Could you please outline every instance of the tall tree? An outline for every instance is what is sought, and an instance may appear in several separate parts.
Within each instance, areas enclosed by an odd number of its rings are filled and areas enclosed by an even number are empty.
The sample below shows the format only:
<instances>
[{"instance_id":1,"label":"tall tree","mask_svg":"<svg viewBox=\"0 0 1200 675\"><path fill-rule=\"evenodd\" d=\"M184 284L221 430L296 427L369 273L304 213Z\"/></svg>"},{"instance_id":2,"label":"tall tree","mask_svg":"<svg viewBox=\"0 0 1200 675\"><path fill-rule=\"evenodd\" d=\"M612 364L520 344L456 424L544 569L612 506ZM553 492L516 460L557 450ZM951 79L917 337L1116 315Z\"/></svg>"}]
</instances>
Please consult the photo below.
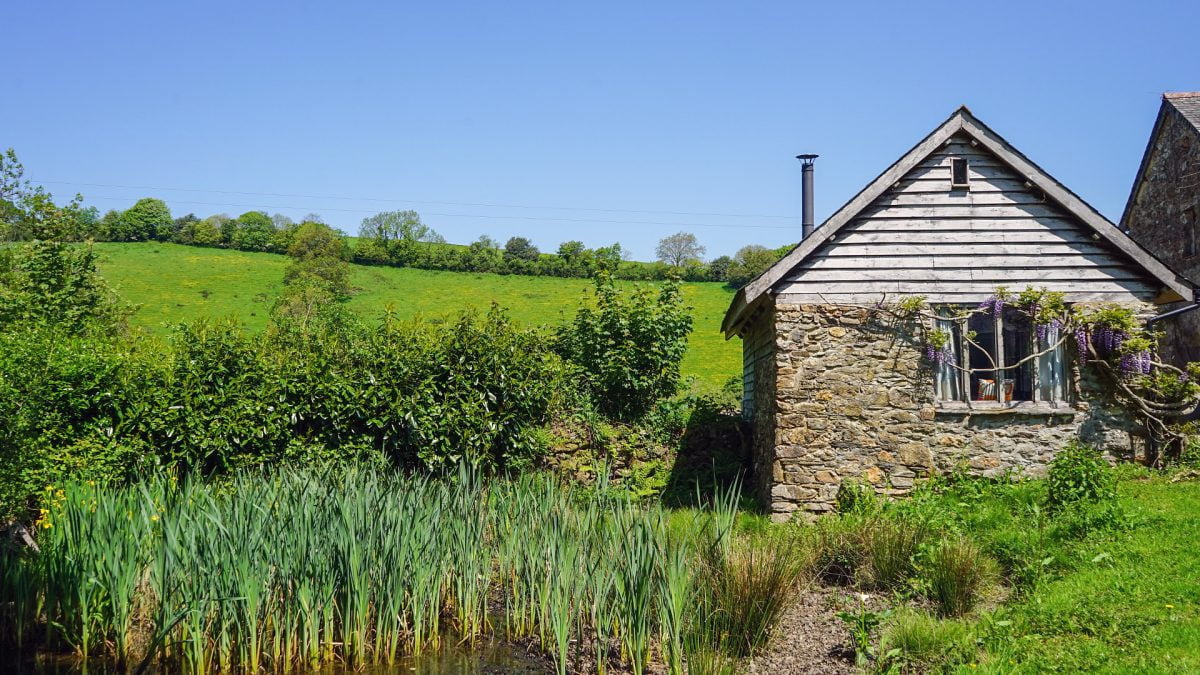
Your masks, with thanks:
<instances>
[{"instance_id":1,"label":"tall tree","mask_svg":"<svg viewBox=\"0 0 1200 675\"><path fill-rule=\"evenodd\" d=\"M24 178L24 168L13 149L9 148L0 155L0 241L43 240L76 241L84 235L81 224L86 218L83 212L81 195L76 195L73 200L62 206L57 205L50 194L40 186L34 186Z\"/></svg>"},{"instance_id":2,"label":"tall tree","mask_svg":"<svg viewBox=\"0 0 1200 675\"><path fill-rule=\"evenodd\" d=\"M661 239L656 249L656 254L659 260L674 267L681 267L692 262L699 262L706 249L700 245L694 234L682 231Z\"/></svg>"},{"instance_id":3,"label":"tall tree","mask_svg":"<svg viewBox=\"0 0 1200 675\"><path fill-rule=\"evenodd\" d=\"M747 245L738 250L735 255L728 271L728 281L735 286L739 287L744 285L779 260L786 251L786 247L779 249L771 249L758 245Z\"/></svg>"},{"instance_id":4,"label":"tall tree","mask_svg":"<svg viewBox=\"0 0 1200 675\"><path fill-rule=\"evenodd\" d=\"M122 214L122 220L125 226L128 239L136 241L145 241L160 238L165 232L168 237L173 221L169 208L163 201L155 198L144 198L139 200L131 207Z\"/></svg>"},{"instance_id":5,"label":"tall tree","mask_svg":"<svg viewBox=\"0 0 1200 675\"><path fill-rule=\"evenodd\" d=\"M363 219L360 226L359 237L366 239L373 239L385 245L390 242L400 240L443 243L444 239L436 232L424 224L416 211L410 210L382 212Z\"/></svg>"},{"instance_id":6,"label":"tall tree","mask_svg":"<svg viewBox=\"0 0 1200 675\"><path fill-rule=\"evenodd\" d=\"M538 260L540 255L539 251L528 238L522 237L511 237L506 243L504 249L504 256L506 260L519 260L531 262Z\"/></svg>"},{"instance_id":7,"label":"tall tree","mask_svg":"<svg viewBox=\"0 0 1200 675\"><path fill-rule=\"evenodd\" d=\"M252 211L243 214L237 218L238 228L233 238L234 247L242 250L265 251L270 249L272 238L275 232L275 222L265 212L257 211Z\"/></svg>"},{"instance_id":8,"label":"tall tree","mask_svg":"<svg viewBox=\"0 0 1200 675\"><path fill-rule=\"evenodd\" d=\"M327 291L336 299L346 299L350 293L348 260L350 252L344 238L323 223L305 222L298 226L286 253L294 260L285 272L284 285L316 284Z\"/></svg>"},{"instance_id":9,"label":"tall tree","mask_svg":"<svg viewBox=\"0 0 1200 675\"><path fill-rule=\"evenodd\" d=\"M728 256L720 256L709 262L709 276L712 281L728 281L729 272L734 262L732 258Z\"/></svg>"}]
</instances>

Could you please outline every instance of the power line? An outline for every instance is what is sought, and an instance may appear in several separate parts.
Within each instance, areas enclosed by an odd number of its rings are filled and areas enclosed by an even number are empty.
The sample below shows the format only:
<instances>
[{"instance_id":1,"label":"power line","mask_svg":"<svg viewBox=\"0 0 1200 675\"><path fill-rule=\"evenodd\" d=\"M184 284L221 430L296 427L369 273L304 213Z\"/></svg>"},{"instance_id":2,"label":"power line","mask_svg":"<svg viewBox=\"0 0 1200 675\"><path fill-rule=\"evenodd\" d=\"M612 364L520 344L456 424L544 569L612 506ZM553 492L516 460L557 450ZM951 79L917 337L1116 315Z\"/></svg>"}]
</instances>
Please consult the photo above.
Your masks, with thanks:
<instances>
[{"instance_id":1,"label":"power line","mask_svg":"<svg viewBox=\"0 0 1200 675\"><path fill-rule=\"evenodd\" d=\"M383 202L497 208L508 208L542 210L585 211L593 212L693 216L784 219L794 220L798 217L794 215L723 213L660 210L649 210L559 206L516 204L477 202L464 202L368 197L350 197L346 196L259 192L135 185L112 184L43 180L33 180L38 183L91 187L202 193L207 194L225 194L250 196Z\"/></svg>"},{"instance_id":2,"label":"power line","mask_svg":"<svg viewBox=\"0 0 1200 675\"><path fill-rule=\"evenodd\" d=\"M795 226L771 225L698 223L632 220L616 220L558 217L520 216L514 215L424 212L425 216L460 218L470 218L488 220L510 220L611 224L628 225L647 225L677 227L748 229L767 229L794 230ZM364 209L286 205L274 205L178 200L172 199L172 203L181 204L278 210L285 209L314 212L329 211L352 213L375 213L373 209ZM88 199L99 200L128 201L129 197L120 197L93 195Z\"/></svg>"}]
</instances>

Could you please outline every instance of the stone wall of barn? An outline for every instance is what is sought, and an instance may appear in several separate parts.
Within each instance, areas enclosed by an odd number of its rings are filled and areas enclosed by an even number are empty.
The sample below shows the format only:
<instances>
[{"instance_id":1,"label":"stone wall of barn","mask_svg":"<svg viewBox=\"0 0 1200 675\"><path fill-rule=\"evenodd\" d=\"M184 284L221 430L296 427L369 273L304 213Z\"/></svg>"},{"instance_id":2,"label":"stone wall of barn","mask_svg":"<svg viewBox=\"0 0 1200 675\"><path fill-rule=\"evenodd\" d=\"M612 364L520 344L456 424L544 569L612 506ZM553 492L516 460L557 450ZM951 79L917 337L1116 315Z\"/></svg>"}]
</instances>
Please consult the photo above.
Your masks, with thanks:
<instances>
[{"instance_id":1,"label":"stone wall of barn","mask_svg":"<svg viewBox=\"0 0 1200 675\"><path fill-rule=\"evenodd\" d=\"M1132 196L1122 223L1136 241L1173 269L1195 282L1200 283L1200 219L1200 131L1171 104L1164 102L1164 115L1153 146L1149 151L1142 180ZM1163 358L1180 365L1187 361L1200 360L1200 311L1194 311L1179 318L1163 322L1166 335L1163 346ZM1165 311L1181 305L1165 306ZM1191 104L1200 107L1200 101Z\"/></svg>"},{"instance_id":2,"label":"stone wall of barn","mask_svg":"<svg viewBox=\"0 0 1200 675\"><path fill-rule=\"evenodd\" d=\"M774 457L777 418L776 413L776 344L772 310L768 307L750 323L750 328L743 336L743 372L745 392L743 402L743 410L751 427L753 442L751 456L755 490L763 503L770 503L777 479L772 470Z\"/></svg>"},{"instance_id":3,"label":"stone wall of barn","mask_svg":"<svg viewBox=\"0 0 1200 675\"><path fill-rule=\"evenodd\" d=\"M774 518L785 519L797 512L817 513L832 510L840 484L849 479L864 481L886 496L907 493L919 478L961 467L983 475L1001 475L1009 470L1035 475L1044 472L1054 452L1075 436L1117 455L1127 455L1131 449L1133 425L1116 405L1088 383L1089 369L1073 372L1076 394L1070 409L1037 408L1027 411L949 412L934 402L932 375L913 341L893 327L882 324L871 309L845 306L777 304L774 309L775 349L774 430L756 424L756 436L764 446L757 451L762 460L770 459L771 485L767 502Z\"/></svg>"}]
</instances>

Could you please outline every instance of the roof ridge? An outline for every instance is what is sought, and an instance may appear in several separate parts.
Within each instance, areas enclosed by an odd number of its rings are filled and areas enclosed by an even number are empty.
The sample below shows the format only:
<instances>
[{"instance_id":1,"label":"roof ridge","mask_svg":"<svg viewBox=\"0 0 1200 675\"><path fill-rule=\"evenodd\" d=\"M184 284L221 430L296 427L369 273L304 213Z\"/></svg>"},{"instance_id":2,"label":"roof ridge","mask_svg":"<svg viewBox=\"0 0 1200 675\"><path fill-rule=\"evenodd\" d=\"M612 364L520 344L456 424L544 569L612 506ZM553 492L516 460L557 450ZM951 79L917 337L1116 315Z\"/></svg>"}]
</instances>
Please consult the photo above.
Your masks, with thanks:
<instances>
[{"instance_id":1,"label":"roof ridge","mask_svg":"<svg viewBox=\"0 0 1200 675\"><path fill-rule=\"evenodd\" d=\"M785 275L830 240L860 212L952 136L963 131L975 139L991 154L1042 191L1048 198L1112 245L1165 287L1187 301L1193 297L1192 285L1147 251L1093 207L1047 172L962 106L916 145L903 155L828 218L809 236L803 239L780 260L741 288L735 296L721 324L728 337L732 337L748 309L758 304Z\"/></svg>"}]
</instances>

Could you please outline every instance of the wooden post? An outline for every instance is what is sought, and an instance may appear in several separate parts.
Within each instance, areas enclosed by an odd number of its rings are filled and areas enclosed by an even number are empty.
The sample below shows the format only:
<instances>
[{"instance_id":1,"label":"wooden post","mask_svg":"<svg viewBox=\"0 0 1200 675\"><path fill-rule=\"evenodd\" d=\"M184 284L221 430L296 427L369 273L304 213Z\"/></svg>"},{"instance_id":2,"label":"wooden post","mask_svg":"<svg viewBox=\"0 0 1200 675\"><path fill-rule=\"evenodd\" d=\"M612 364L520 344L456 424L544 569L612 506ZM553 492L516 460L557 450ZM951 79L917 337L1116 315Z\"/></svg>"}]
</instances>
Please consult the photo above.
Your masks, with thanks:
<instances>
[{"instance_id":1,"label":"wooden post","mask_svg":"<svg viewBox=\"0 0 1200 675\"><path fill-rule=\"evenodd\" d=\"M996 398L997 402L1001 404L1005 403L1004 379L1005 380L1004 342L1002 329L1003 325L1001 312L994 312L993 317L994 340L995 352L995 359L997 370L995 374Z\"/></svg>"}]
</instances>

